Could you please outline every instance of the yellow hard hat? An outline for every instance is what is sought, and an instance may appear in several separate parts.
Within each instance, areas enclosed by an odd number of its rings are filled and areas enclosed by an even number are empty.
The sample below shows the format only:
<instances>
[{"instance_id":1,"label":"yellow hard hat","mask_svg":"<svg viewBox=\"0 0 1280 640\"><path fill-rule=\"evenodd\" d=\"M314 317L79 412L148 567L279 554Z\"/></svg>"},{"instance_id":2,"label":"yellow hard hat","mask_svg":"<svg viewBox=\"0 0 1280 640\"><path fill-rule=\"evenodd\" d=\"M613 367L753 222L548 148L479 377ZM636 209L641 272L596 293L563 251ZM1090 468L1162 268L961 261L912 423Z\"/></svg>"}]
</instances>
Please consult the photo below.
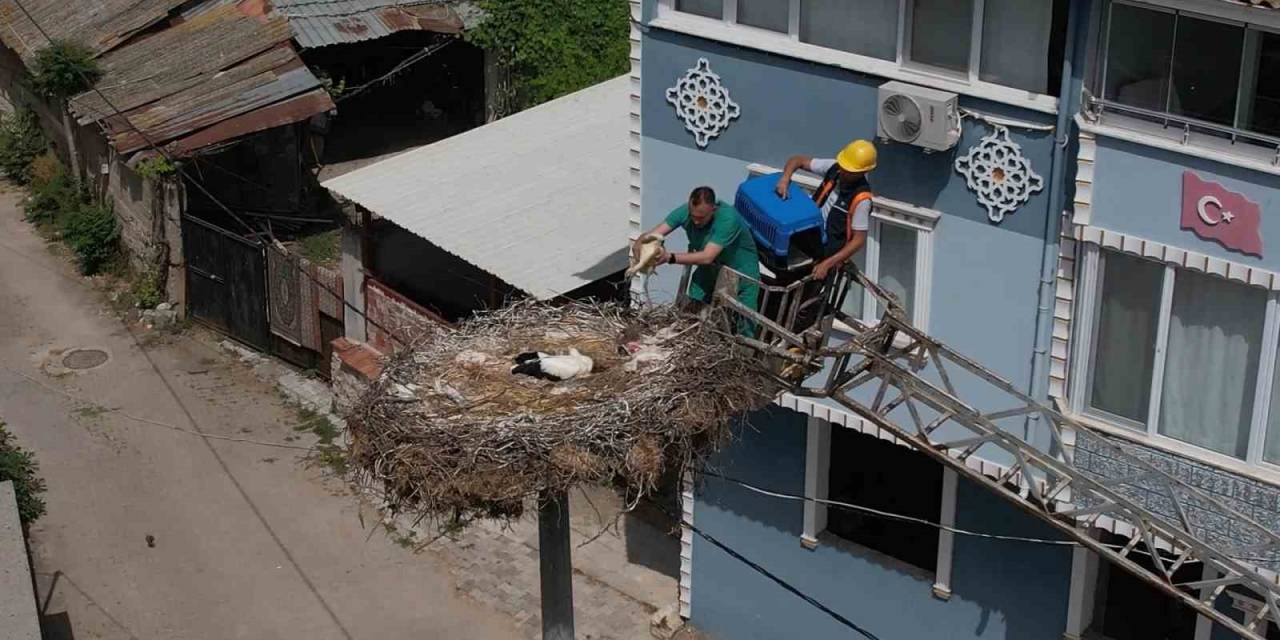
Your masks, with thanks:
<instances>
[{"instance_id":1,"label":"yellow hard hat","mask_svg":"<svg viewBox=\"0 0 1280 640\"><path fill-rule=\"evenodd\" d=\"M852 142L839 152L837 156L837 164L846 171L855 172L868 172L876 168L877 160L877 152L875 146L867 140L860 139Z\"/></svg>"}]
</instances>

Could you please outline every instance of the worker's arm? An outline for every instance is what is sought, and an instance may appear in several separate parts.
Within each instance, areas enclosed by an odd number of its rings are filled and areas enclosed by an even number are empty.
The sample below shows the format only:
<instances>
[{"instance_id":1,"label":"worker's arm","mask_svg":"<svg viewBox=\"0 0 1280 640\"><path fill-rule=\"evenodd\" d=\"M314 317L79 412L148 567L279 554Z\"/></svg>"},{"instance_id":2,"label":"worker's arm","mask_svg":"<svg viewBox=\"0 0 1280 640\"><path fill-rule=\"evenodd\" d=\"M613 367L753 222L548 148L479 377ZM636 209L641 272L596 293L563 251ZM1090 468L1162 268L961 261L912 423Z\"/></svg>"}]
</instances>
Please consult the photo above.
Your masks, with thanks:
<instances>
[{"instance_id":1,"label":"worker's arm","mask_svg":"<svg viewBox=\"0 0 1280 640\"><path fill-rule=\"evenodd\" d=\"M787 162L776 186L775 190L779 197L784 200L788 198L788 191L792 177L795 171L801 169L810 170L812 158L808 156L800 155L796 155L791 157Z\"/></svg>"},{"instance_id":2,"label":"worker's arm","mask_svg":"<svg viewBox=\"0 0 1280 640\"><path fill-rule=\"evenodd\" d=\"M866 231L854 230L849 240L840 250L817 264L813 271L814 278L818 280L824 280L832 270L837 268L863 248L866 240Z\"/></svg>"},{"instance_id":3,"label":"worker's arm","mask_svg":"<svg viewBox=\"0 0 1280 640\"><path fill-rule=\"evenodd\" d=\"M634 258L638 258L641 241L648 236L657 235L665 238L674 228L665 221L656 226L648 232L637 237L633 243L631 249L631 254Z\"/></svg>"},{"instance_id":4,"label":"worker's arm","mask_svg":"<svg viewBox=\"0 0 1280 640\"><path fill-rule=\"evenodd\" d=\"M704 249L696 252L680 253L673 253L667 254L669 260L672 264L685 265L708 265L713 263L722 251L722 246L713 242L708 242Z\"/></svg>"}]
</instances>

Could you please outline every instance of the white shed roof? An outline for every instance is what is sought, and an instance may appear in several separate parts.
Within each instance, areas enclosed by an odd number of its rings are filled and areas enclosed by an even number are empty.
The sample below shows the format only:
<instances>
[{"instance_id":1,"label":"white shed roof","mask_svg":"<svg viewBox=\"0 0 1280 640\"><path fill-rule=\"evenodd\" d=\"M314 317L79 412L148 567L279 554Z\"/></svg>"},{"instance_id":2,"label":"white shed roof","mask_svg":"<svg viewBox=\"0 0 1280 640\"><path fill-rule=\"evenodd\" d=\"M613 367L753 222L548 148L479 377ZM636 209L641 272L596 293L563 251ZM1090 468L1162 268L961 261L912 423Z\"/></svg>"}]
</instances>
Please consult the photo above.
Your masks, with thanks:
<instances>
[{"instance_id":1,"label":"white shed roof","mask_svg":"<svg viewBox=\"0 0 1280 640\"><path fill-rule=\"evenodd\" d=\"M622 76L452 137L398 155L324 182L323 186L539 299L553 298L627 267L629 175L629 78Z\"/></svg>"}]
</instances>

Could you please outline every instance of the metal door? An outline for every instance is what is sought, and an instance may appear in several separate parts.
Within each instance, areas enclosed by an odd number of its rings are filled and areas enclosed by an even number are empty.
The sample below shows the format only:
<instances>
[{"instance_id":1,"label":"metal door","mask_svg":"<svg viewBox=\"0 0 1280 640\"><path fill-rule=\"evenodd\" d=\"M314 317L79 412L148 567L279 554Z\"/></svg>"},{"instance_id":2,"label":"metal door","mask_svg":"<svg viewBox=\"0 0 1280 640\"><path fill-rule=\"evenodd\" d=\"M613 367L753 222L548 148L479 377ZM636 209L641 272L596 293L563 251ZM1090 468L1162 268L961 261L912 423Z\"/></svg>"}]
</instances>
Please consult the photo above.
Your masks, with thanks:
<instances>
[{"instance_id":1,"label":"metal door","mask_svg":"<svg viewBox=\"0 0 1280 640\"><path fill-rule=\"evenodd\" d=\"M182 219L183 246L186 264L187 308L192 317L259 350L267 351L270 346L265 258L264 245L260 242L249 239L192 216L184 215Z\"/></svg>"}]
</instances>

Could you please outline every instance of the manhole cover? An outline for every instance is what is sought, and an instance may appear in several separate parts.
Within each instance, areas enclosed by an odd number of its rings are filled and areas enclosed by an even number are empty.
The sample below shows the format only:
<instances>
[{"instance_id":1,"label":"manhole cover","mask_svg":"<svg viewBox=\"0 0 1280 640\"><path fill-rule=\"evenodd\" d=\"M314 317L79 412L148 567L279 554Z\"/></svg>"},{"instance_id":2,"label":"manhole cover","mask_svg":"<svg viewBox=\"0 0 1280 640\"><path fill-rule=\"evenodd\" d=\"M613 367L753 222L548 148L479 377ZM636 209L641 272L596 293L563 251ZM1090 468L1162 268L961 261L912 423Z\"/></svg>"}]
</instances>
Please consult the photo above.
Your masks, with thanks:
<instances>
[{"instance_id":1,"label":"manhole cover","mask_svg":"<svg viewBox=\"0 0 1280 640\"><path fill-rule=\"evenodd\" d=\"M99 349L78 349L68 352L62 359L62 363L66 368L74 370L84 370L94 368L102 365L107 362L109 357L106 351Z\"/></svg>"}]
</instances>

